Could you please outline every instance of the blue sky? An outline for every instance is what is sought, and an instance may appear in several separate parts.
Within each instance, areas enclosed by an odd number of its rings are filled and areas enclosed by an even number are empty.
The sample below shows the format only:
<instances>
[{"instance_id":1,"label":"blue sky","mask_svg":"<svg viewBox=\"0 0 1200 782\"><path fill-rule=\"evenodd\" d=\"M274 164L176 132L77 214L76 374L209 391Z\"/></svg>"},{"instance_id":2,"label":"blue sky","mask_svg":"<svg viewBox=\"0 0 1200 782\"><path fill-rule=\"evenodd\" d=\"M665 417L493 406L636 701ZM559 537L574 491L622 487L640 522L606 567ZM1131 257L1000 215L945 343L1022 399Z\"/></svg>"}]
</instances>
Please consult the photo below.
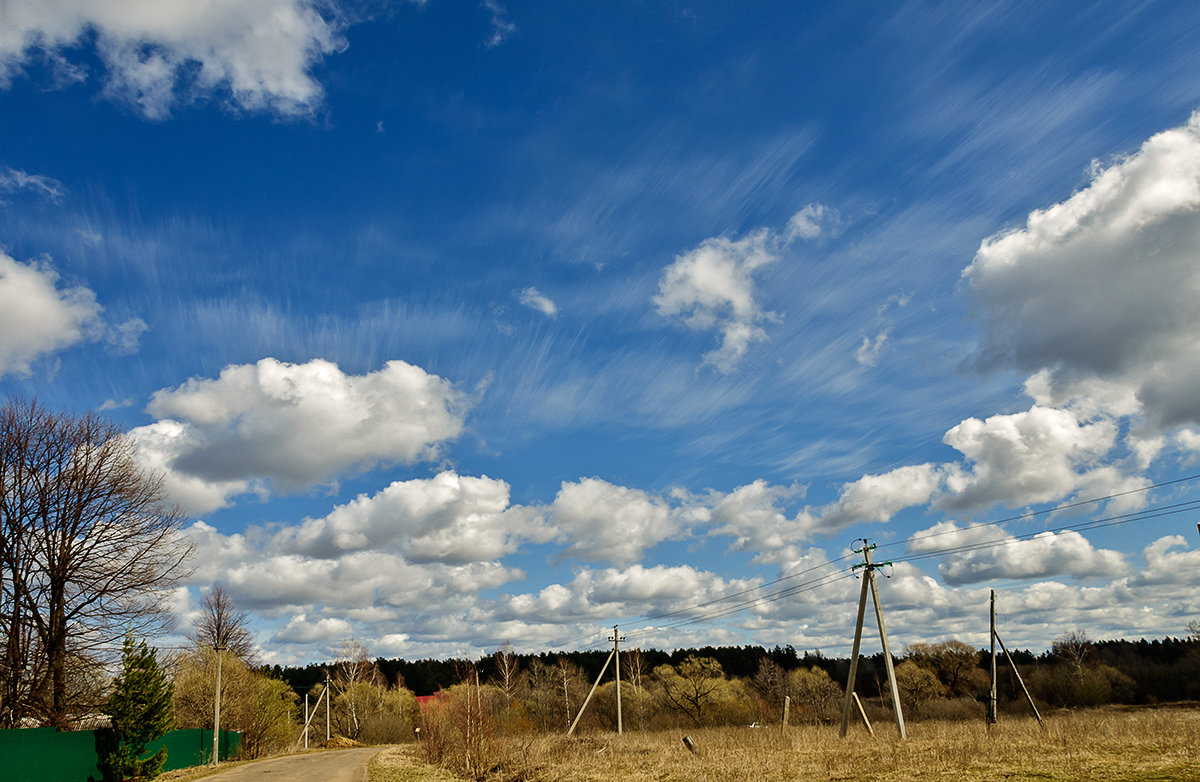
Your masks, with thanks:
<instances>
[{"instance_id":1,"label":"blue sky","mask_svg":"<svg viewBox=\"0 0 1200 782\"><path fill-rule=\"evenodd\" d=\"M635 644L753 643L848 652L857 587L843 558L855 537L872 537L897 564L882 593L898 644L954 638L985 644L988 588L999 590L1007 643L1038 648L1071 630L1097 637L1182 635L1197 612L1197 509L1161 510L1196 497L1195 481L1147 488L1199 472L1200 261L1200 13L1186 4L1056 3L935 4L789 3L244 2L125 4L0 0L0 389L75 411L103 409L132 433L144 464L189 511L195 573L171 598L183 627L213 585L252 612L263 659L281 664L329 658L352 635L376 655L415 657L592 645L617 621ZM742 590L760 601L737 613L673 627L734 602L694 607ZM811 572L831 579L778 600L776 578ZM1066 530L1120 513L1143 513L1124 524Z\"/></svg>"}]
</instances>

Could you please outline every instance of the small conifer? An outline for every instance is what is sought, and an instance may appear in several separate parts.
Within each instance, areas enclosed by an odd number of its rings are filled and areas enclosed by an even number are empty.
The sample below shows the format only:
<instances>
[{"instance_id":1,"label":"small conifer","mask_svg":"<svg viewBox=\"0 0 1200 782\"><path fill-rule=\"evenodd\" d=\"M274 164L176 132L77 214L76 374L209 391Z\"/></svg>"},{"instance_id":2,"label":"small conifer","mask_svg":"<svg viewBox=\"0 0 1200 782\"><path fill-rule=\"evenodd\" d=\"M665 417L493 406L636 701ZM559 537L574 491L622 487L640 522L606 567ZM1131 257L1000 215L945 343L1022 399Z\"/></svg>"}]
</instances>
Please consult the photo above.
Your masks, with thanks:
<instances>
[{"instance_id":1,"label":"small conifer","mask_svg":"<svg viewBox=\"0 0 1200 782\"><path fill-rule=\"evenodd\" d=\"M151 779L159 773L166 758L166 747L161 748L152 756L144 758L146 744L160 738L172 729L174 723L172 706L173 686L156 660L156 653L143 642L135 644L131 635L125 638L122 657L122 671L106 704L115 739L112 749L102 761L107 778L118 781L125 780Z\"/></svg>"}]
</instances>

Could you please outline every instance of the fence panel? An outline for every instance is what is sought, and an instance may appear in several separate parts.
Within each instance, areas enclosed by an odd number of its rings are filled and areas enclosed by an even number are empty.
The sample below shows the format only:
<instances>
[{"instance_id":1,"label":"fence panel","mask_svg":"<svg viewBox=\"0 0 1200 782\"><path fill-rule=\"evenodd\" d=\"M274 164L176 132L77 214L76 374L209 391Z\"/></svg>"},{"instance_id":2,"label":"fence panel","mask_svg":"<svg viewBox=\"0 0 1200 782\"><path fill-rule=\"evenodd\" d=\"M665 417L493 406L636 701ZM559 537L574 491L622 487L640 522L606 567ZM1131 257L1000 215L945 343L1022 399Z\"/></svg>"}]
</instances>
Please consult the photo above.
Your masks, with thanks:
<instances>
[{"instance_id":1,"label":"fence panel","mask_svg":"<svg viewBox=\"0 0 1200 782\"><path fill-rule=\"evenodd\" d=\"M146 753L148 757L164 745L168 752L163 770L167 771L207 764L211 760L213 745L213 734L211 729L187 729L173 731L167 734L163 738L147 744ZM221 761L235 757L240 747L241 733L229 731L221 731L219 753Z\"/></svg>"},{"instance_id":2,"label":"fence panel","mask_svg":"<svg viewBox=\"0 0 1200 782\"><path fill-rule=\"evenodd\" d=\"M54 728L30 728L22 729L0 730L0 779L21 782L98 782L103 778L98 766L95 731L59 731Z\"/></svg>"},{"instance_id":3,"label":"fence panel","mask_svg":"<svg viewBox=\"0 0 1200 782\"><path fill-rule=\"evenodd\" d=\"M99 767L98 746L110 732L106 730L88 731L59 731L53 728L0 730L0 782L101 782L103 777ZM159 740L147 745L147 756L166 745L168 752L164 770L173 770L206 764L212 759L212 730L191 729L172 731ZM219 752L222 761L235 756L240 748L241 734L231 731L221 731Z\"/></svg>"}]
</instances>

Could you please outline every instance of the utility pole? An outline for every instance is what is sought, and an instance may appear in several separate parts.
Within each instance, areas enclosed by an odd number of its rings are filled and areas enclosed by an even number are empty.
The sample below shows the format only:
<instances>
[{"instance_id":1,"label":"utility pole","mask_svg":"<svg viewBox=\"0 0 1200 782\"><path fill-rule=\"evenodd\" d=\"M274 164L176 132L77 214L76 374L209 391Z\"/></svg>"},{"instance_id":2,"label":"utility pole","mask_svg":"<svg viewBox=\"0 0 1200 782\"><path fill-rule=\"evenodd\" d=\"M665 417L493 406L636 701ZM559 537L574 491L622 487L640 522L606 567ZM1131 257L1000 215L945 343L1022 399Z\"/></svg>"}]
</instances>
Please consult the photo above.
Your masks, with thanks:
<instances>
[{"instance_id":1,"label":"utility pole","mask_svg":"<svg viewBox=\"0 0 1200 782\"><path fill-rule=\"evenodd\" d=\"M305 749L308 749L308 735L311 721L317 714L323 698L327 698L329 694L329 688L325 687L319 696L317 702L313 705L311 713L309 710L309 692L305 693L305 713L306 717L303 729L303 740ZM294 746L298 746L301 740L298 737ZM328 715L327 717L327 732L328 730Z\"/></svg>"},{"instance_id":2,"label":"utility pole","mask_svg":"<svg viewBox=\"0 0 1200 782\"><path fill-rule=\"evenodd\" d=\"M605 662L598 676L570 727L567 735L571 736L605 673L610 662L617 658L617 704L618 734L622 731L621 721L620 690L619 659L618 654L620 641L627 640L619 635L618 628L615 624L613 636L608 639L614 643L614 647Z\"/></svg>"},{"instance_id":3,"label":"utility pole","mask_svg":"<svg viewBox=\"0 0 1200 782\"><path fill-rule=\"evenodd\" d=\"M996 621L995 604L996 596L993 588L990 592L990 628L991 648L990 671L990 689L987 713L987 724L989 728L997 722L997 692Z\"/></svg>"},{"instance_id":4,"label":"utility pole","mask_svg":"<svg viewBox=\"0 0 1200 782\"><path fill-rule=\"evenodd\" d=\"M995 721L996 683L995 662L995 644L998 642L1003 653L1008 661L1014 675L1024 694L1026 699L1040 726L1044 728L1044 723L1031 695L1026 687L1015 662L995 628L994 608L995 593L992 589L992 652L993 656L992 665L992 683L991 700L992 720Z\"/></svg>"},{"instance_id":5,"label":"utility pole","mask_svg":"<svg viewBox=\"0 0 1200 782\"><path fill-rule=\"evenodd\" d=\"M891 562L872 563L870 552L876 546L865 539L861 539L862 547L851 550L864 556L864 562L854 566L854 570L863 569L863 581L858 608L850 671L846 688L840 735L845 738L854 701L854 693L868 589L872 596L883 653L890 686L894 715L899 736L902 740L907 738L895 674L893 661L889 646L879 593L875 580L875 571L879 568L891 565Z\"/></svg>"},{"instance_id":6,"label":"utility pole","mask_svg":"<svg viewBox=\"0 0 1200 782\"><path fill-rule=\"evenodd\" d=\"M213 750L212 757L212 765L217 765L219 761L220 712L221 706L222 653L225 648L219 644L213 644L217 662L216 673L216 680L214 702Z\"/></svg>"},{"instance_id":7,"label":"utility pole","mask_svg":"<svg viewBox=\"0 0 1200 782\"><path fill-rule=\"evenodd\" d=\"M326 670L326 686L325 691L326 699L326 735L325 746L328 747L331 737L331 720L330 715L331 711L330 702L331 699L330 694L331 681L329 672Z\"/></svg>"},{"instance_id":8,"label":"utility pole","mask_svg":"<svg viewBox=\"0 0 1200 782\"><path fill-rule=\"evenodd\" d=\"M612 637L610 639L614 645L614 650L613 652L615 665L616 687L616 703L618 735L622 735L623 731L622 722L621 685L619 651L619 643L625 638L618 635L618 626L614 625Z\"/></svg>"}]
</instances>

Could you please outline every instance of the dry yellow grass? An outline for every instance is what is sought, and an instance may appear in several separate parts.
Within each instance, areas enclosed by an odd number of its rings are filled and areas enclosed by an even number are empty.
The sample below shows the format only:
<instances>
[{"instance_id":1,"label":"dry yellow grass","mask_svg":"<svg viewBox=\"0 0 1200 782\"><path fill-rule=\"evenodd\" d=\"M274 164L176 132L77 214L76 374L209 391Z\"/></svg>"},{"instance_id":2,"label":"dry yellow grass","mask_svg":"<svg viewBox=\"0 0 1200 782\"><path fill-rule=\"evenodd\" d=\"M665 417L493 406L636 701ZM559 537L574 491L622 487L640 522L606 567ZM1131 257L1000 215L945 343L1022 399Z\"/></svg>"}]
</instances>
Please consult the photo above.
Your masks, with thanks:
<instances>
[{"instance_id":1,"label":"dry yellow grass","mask_svg":"<svg viewBox=\"0 0 1200 782\"><path fill-rule=\"evenodd\" d=\"M370 782L456 782L456 778L446 771L428 766L420 757L420 748L416 745L403 745L388 748L373 757L368 768L368 777Z\"/></svg>"},{"instance_id":2,"label":"dry yellow grass","mask_svg":"<svg viewBox=\"0 0 1200 782\"><path fill-rule=\"evenodd\" d=\"M1172 780L1200 782L1200 709L1163 708L1126 711L1091 711L1050 715L1043 730L1031 719L1008 718L990 730L977 723L921 722L909 726L909 741L899 741L891 724L878 725L873 739L858 725L845 740L838 738L838 727L793 727L785 734L778 727L683 730L646 734L597 734L569 739L561 736L505 740L505 761L489 777L494 780L539 780L547 782L639 782L715 782L753 780L932 780L962 782L1006 780L1166 782ZM699 749L699 755L689 754L681 740L691 734Z\"/></svg>"}]
</instances>

